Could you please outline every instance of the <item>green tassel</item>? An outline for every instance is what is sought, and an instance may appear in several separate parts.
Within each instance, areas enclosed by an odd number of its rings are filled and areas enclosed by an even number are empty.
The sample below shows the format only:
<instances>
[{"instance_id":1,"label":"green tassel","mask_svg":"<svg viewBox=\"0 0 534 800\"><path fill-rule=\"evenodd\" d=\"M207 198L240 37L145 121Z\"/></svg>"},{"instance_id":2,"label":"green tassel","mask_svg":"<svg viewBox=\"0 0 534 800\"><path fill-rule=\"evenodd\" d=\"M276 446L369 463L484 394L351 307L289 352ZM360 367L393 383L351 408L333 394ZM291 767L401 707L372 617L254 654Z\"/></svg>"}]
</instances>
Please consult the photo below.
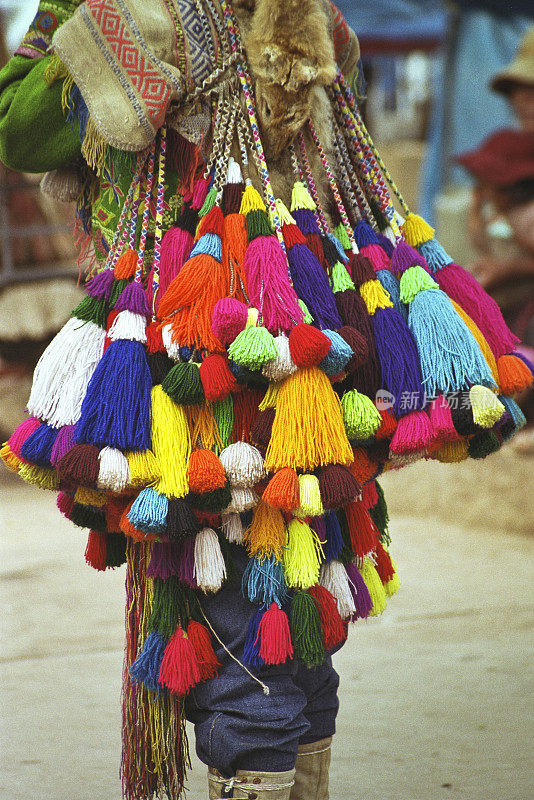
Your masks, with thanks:
<instances>
[{"instance_id":1,"label":"green tassel","mask_svg":"<svg viewBox=\"0 0 534 800\"><path fill-rule=\"evenodd\" d=\"M331 280L333 292L335 293L342 292L346 290L354 290L355 286L345 266L338 260L333 267Z\"/></svg>"},{"instance_id":2,"label":"green tassel","mask_svg":"<svg viewBox=\"0 0 534 800\"><path fill-rule=\"evenodd\" d=\"M234 424L234 409L232 396L228 395L225 399L215 402L212 406L215 422L217 426L222 444L222 449L217 445L215 450L217 454L230 443L230 438Z\"/></svg>"},{"instance_id":3,"label":"green tassel","mask_svg":"<svg viewBox=\"0 0 534 800\"><path fill-rule=\"evenodd\" d=\"M124 534L112 532L114 533L108 533L106 539L106 568L114 568L119 567L126 562L126 538Z\"/></svg>"},{"instance_id":4,"label":"green tassel","mask_svg":"<svg viewBox=\"0 0 534 800\"><path fill-rule=\"evenodd\" d=\"M301 590L295 594L291 601L289 617L292 641L295 656L309 666L318 666L323 662L325 655L323 643L323 634L316 602L312 596L305 591Z\"/></svg>"},{"instance_id":5,"label":"green tassel","mask_svg":"<svg viewBox=\"0 0 534 800\"><path fill-rule=\"evenodd\" d=\"M266 212L260 209L251 211L246 217L247 239L249 243L256 238L260 236L268 236L272 234L273 230Z\"/></svg>"},{"instance_id":6,"label":"green tassel","mask_svg":"<svg viewBox=\"0 0 534 800\"><path fill-rule=\"evenodd\" d=\"M417 265L408 268L402 275L400 279L400 299L402 303L411 303L419 292L426 290L435 290L440 288L437 283L421 266Z\"/></svg>"},{"instance_id":7,"label":"green tassel","mask_svg":"<svg viewBox=\"0 0 534 800\"><path fill-rule=\"evenodd\" d=\"M249 327L244 329L231 344L228 351L230 358L238 364L252 370L259 370L266 362L274 359L279 355L275 340L271 333L263 326L257 327Z\"/></svg>"},{"instance_id":8,"label":"green tassel","mask_svg":"<svg viewBox=\"0 0 534 800\"><path fill-rule=\"evenodd\" d=\"M187 605L187 594L175 575L166 580L155 578L152 610L148 622L148 632L157 631L163 638L168 639L172 636L179 622L185 629L189 617Z\"/></svg>"},{"instance_id":9,"label":"green tassel","mask_svg":"<svg viewBox=\"0 0 534 800\"><path fill-rule=\"evenodd\" d=\"M226 577L223 582L223 586L231 586L240 588L241 582L241 578L232 555L230 544L223 533L217 530L217 534L226 569Z\"/></svg>"},{"instance_id":10,"label":"green tassel","mask_svg":"<svg viewBox=\"0 0 534 800\"><path fill-rule=\"evenodd\" d=\"M162 383L162 387L166 394L176 403L184 406L200 404L204 399L204 393L200 377L199 366L195 363L182 362L175 365L167 374Z\"/></svg>"},{"instance_id":11,"label":"green tassel","mask_svg":"<svg viewBox=\"0 0 534 800\"><path fill-rule=\"evenodd\" d=\"M493 431L486 430L474 435L469 442L468 447L468 455L474 459L482 459L495 452L500 449L500 443L498 438Z\"/></svg>"},{"instance_id":12,"label":"green tassel","mask_svg":"<svg viewBox=\"0 0 534 800\"><path fill-rule=\"evenodd\" d=\"M334 511L339 521L344 546L339 555L338 559L341 563L346 564L352 561L355 555L352 549L351 537L347 519L345 512L341 508Z\"/></svg>"},{"instance_id":13,"label":"green tassel","mask_svg":"<svg viewBox=\"0 0 534 800\"><path fill-rule=\"evenodd\" d=\"M230 503L232 498L231 491L228 483L223 487L210 492L202 493L189 493L188 499L193 507L201 511L206 511L214 513L218 513L225 509Z\"/></svg>"},{"instance_id":14,"label":"green tassel","mask_svg":"<svg viewBox=\"0 0 534 800\"><path fill-rule=\"evenodd\" d=\"M299 299L298 302L304 316L304 323L309 324L313 324L313 318L308 308L304 302L305 301L303 301Z\"/></svg>"},{"instance_id":15,"label":"green tassel","mask_svg":"<svg viewBox=\"0 0 534 800\"><path fill-rule=\"evenodd\" d=\"M373 508L369 509L370 515L380 532L380 541L386 548L390 546L391 540L388 530L389 520L389 516L384 492L377 480L375 483L378 495L378 502Z\"/></svg>"},{"instance_id":16,"label":"green tassel","mask_svg":"<svg viewBox=\"0 0 534 800\"><path fill-rule=\"evenodd\" d=\"M72 523L82 528L86 528L94 530L98 532L106 533L107 529L105 515L101 508L75 503L69 518Z\"/></svg>"},{"instance_id":17,"label":"green tassel","mask_svg":"<svg viewBox=\"0 0 534 800\"><path fill-rule=\"evenodd\" d=\"M217 191L216 187L212 187L212 189L208 193L201 209L200 208L199 216L200 218L204 216L215 206L217 199Z\"/></svg>"},{"instance_id":18,"label":"green tassel","mask_svg":"<svg viewBox=\"0 0 534 800\"><path fill-rule=\"evenodd\" d=\"M344 250L350 250L351 246L346 229L342 223L339 223L334 230L334 234L340 242Z\"/></svg>"},{"instance_id":19,"label":"green tassel","mask_svg":"<svg viewBox=\"0 0 534 800\"><path fill-rule=\"evenodd\" d=\"M363 440L373 436L380 426L382 421L380 414L370 398L354 389L349 391L344 394L341 400L344 422L348 438L351 439Z\"/></svg>"},{"instance_id":20,"label":"green tassel","mask_svg":"<svg viewBox=\"0 0 534 800\"><path fill-rule=\"evenodd\" d=\"M104 299L99 300L90 296L86 296L71 313L71 316L85 322L92 322L105 330L107 323L107 319L109 308L107 301Z\"/></svg>"}]
</instances>

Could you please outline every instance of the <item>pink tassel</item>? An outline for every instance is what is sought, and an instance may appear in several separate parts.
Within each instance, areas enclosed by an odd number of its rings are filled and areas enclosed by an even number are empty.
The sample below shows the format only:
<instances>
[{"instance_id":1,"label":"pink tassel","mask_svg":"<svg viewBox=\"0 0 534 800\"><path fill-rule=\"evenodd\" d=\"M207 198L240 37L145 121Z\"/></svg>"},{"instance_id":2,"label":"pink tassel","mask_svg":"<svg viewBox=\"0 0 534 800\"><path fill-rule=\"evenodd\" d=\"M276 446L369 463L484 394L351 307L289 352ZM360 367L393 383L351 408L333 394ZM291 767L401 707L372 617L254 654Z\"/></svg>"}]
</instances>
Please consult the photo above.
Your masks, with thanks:
<instances>
[{"instance_id":1,"label":"pink tassel","mask_svg":"<svg viewBox=\"0 0 534 800\"><path fill-rule=\"evenodd\" d=\"M7 443L12 453L20 458L20 454L21 448L24 443L35 431L40 426L40 422L37 418L30 417L19 425L12 434Z\"/></svg>"},{"instance_id":2,"label":"pink tassel","mask_svg":"<svg viewBox=\"0 0 534 800\"><path fill-rule=\"evenodd\" d=\"M362 494L361 501L364 507L368 510L375 507L378 502L378 494L375 481L371 481L363 485L361 496Z\"/></svg>"},{"instance_id":3,"label":"pink tassel","mask_svg":"<svg viewBox=\"0 0 534 800\"><path fill-rule=\"evenodd\" d=\"M226 297L219 300L215 305L212 318L212 330L217 339L226 345L230 344L246 326L248 313L247 305L238 300L230 297Z\"/></svg>"},{"instance_id":4,"label":"pink tassel","mask_svg":"<svg viewBox=\"0 0 534 800\"><path fill-rule=\"evenodd\" d=\"M434 399L429 409L430 419L433 435L433 439L437 441L450 441L457 440L459 437L454 427L450 408L447 399L441 395Z\"/></svg>"},{"instance_id":5,"label":"pink tassel","mask_svg":"<svg viewBox=\"0 0 534 800\"><path fill-rule=\"evenodd\" d=\"M203 205L207 195L209 184L209 180L201 177L196 182L193 188L192 208L199 210L201 209Z\"/></svg>"},{"instance_id":6,"label":"pink tassel","mask_svg":"<svg viewBox=\"0 0 534 800\"><path fill-rule=\"evenodd\" d=\"M435 272L433 276L443 291L453 300L459 304L475 323L483 334L496 358L509 353L515 348L519 340L508 328L503 318L500 308L493 298L488 295L483 288L469 272L459 265L452 263Z\"/></svg>"},{"instance_id":7,"label":"pink tassel","mask_svg":"<svg viewBox=\"0 0 534 800\"><path fill-rule=\"evenodd\" d=\"M384 250L378 244L371 244L360 248L360 254L368 258L371 262L375 271L383 269L389 270L390 266L390 260Z\"/></svg>"},{"instance_id":8,"label":"pink tassel","mask_svg":"<svg viewBox=\"0 0 534 800\"><path fill-rule=\"evenodd\" d=\"M391 442L390 449L392 453L399 454L417 452L426 449L430 444L432 440L432 429L429 417L424 411L414 411L399 419L398 424Z\"/></svg>"},{"instance_id":9,"label":"pink tassel","mask_svg":"<svg viewBox=\"0 0 534 800\"><path fill-rule=\"evenodd\" d=\"M275 236L259 236L250 243L245 254L245 272L251 305L259 309L263 317L263 323L268 330L275 335L281 332L289 332L297 324L303 320L303 313L299 305L297 296L289 281L287 259Z\"/></svg>"},{"instance_id":10,"label":"pink tassel","mask_svg":"<svg viewBox=\"0 0 534 800\"><path fill-rule=\"evenodd\" d=\"M293 648L292 644L288 618L285 612L278 606L276 602L273 602L270 607L263 615L259 624L257 637L260 639L260 648L259 655L267 665L275 665L280 664L293 657Z\"/></svg>"}]
</instances>

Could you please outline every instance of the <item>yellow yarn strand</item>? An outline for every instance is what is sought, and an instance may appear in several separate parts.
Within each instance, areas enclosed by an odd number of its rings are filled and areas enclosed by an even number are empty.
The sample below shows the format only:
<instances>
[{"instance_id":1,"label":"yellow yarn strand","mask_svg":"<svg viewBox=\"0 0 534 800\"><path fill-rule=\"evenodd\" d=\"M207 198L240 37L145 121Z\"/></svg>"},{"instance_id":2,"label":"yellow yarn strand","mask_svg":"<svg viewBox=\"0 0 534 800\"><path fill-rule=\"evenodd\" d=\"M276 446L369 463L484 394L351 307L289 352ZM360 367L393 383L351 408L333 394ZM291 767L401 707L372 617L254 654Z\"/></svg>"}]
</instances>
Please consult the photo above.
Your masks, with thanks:
<instances>
[{"instance_id":1,"label":"yellow yarn strand","mask_svg":"<svg viewBox=\"0 0 534 800\"><path fill-rule=\"evenodd\" d=\"M58 473L52 469L39 467L29 464L22 463L18 473L21 478L26 482L30 484L35 485L45 490L55 491L59 490L60 480Z\"/></svg>"},{"instance_id":2,"label":"yellow yarn strand","mask_svg":"<svg viewBox=\"0 0 534 800\"><path fill-rule=\"evenodd\" d=\"M360 287L360 294L366 306L368 313L372 316L378 308L394 307L389 294L377 279L364 282Z\"/></svg>"},{"instance_id":3,"label":"yellow yarn strand","mask_svg":"<svg viewBox=\"0 0 534 800\"><path fill-rule=\"evenodd\" d=\"M466 460L468 456L468 441L463 437L462 439L444 443L436 452L432 453L432 458L443 463L459 463Z\"/></svg>"},{"instance_id":4,"label":"yellow yarn strand","mask_svg":"<svg viewBox=\"0 0 534 800\"><path fill-rule=\"evenodd\" d=\"M398 575L396 562L392 558L391 560L392 566L395 572L392 578L384 584L384 588L386 596L388 599L394 595L399 591L401 583Z\"/></svg>"},{"instance_id":5,"label":"yellow yarn strand","mask_svg":"<svg viewBox=\"0 0 534 800\"><path fill-rule=\"evenodd\" d=\"M130 486L139 489L152 485L161 477L161 472L156 459L152 450L147 450L142 452L128 452L126 455L130 472Z\"/></svg>"},{"instance_id":6,"label":"yellow yarn strand","mask_svg":"<svg viewBox=\"0 0 534 800\"><path fill-rule=\"evenodd\" d=\"M276 406L281 383L273 382L269 384L267 391L258 407L259 411L263 411L269 408L277 407Z\"/></svg>"},{"instance_id":7,"label":"yellow yarn strand","mask_svg":"<svg viewBox=\"0 0 534 800\"><path fill-rule=\"evenodd\" d=\"M286 544L286 530L284 520L280 511L270 506L260 499L255 511L251 524L244 532L243 539L250 556L255 556L261 562L273 553L279 562L282 557L282 551Z\"/></svg>"},{"instance_id":8,"label":"yellow yarn strand","mask_svg":"<svg viewBox=\"0 0 534 800\"><path fill-rule=\"evenodd\" d=\"M299 517L316 516L321 516L324 512L320 491L318 478L314 475L308 474L304 474L299 476L298 480L299 484L300 504L299 509L295 512L295 516Z\"/></svg>"},{"instance_id":9,"label":"yellow yarn strand","mask_svg":"<svg viewBox=\"0 0 534 800\"><path fill-rule=\"evenodd\" d=\"M499 381L498 370L496 360L490 347L484 336L476 324L460 305L458 305L455 301L451 300L455 310L465 323L473 335L491 371L496 384L499 385Z\"/></svg>"},{"instance_id":10,"label":"yellow yarn strand","mask_svg":"<svg viewBox=\"0 0 534 800\"><path fill-rule=\"evenodd\" d=\"M361 574L369 591L373 607L370 613L372 617L382 613L386 607L386 592L377 571L372 563L369 559L365 559L360 569Z\"/></svg>"},{"instance_id":11,"label":"yellow yarn strand","mask_svg":"<svg viewBox=\"0 0 534 800\"><path fill-rule=\"evenodd\" d=\"M205 403L184 407L184 410L190 433L191 442L198 446L199 442L203 449L208 449L213 450L217 447L223 449L224 445L221 439L219 431L214 417L212 404L205 401Z\"/></svg>"},{"instance_id":12,"label":"yellow yarn strand","mask_svg":"<svg viewBox=\"0 0 534 800\"><path fill-rule=\"evenodd\" d=\"M0 458L3 462L7 468L14 472L18 472L22 463L22 461L11 450L7 442L6 442L0 450Z\"/></svg>"},{"instance_id":13,"label":"yellow yarn strand","mask_svg":"<svg viewBox=\"0 0 534 800\"><path fill-rule=\"evenodd\" d=\"M152 441L153 451L161 470L161 477L155 485L155 489L168 497L180 498L188 494L188 486L186 476L187 463L191 452L191 440L186 418L183 408L172 401L163 390L160 384L152 388Z\"/></svg>"},{"instance_id":14,"label":"yellow yarn strand","mask_svg":"<svg viewBox=\"0 0 534 800\"><path fill-rule=\"evenodd\" d=\"M299 370L284 381L280 387L272 433L266 455L265 466L268 471L276 472L286 466L301 471L311 471L318 467L333 463L349 466L353 460L353 454L344 428L341 404L324 372L316 367Z\"/></svg>"},{"instance_id":15,"label":"yellow yarn strand","mask_svg":"<svg viewBox=\"0 0 534 800\"><path fill-rule=\"evenodd\" d=\"M321 563L324 559L324 552L320 541L316 533L304 522L295 518L288 524L288 544L283 556L284 570L286 581L289 587L306 589L318 582Z\"/></svg>"},{"instance_id":16,"label":"yellow yarn strand","mask_svg":"<svg viewBox=\"0 0 534 800\"><path fill-rule=\"evenodd\" d=\"M246 186L246 187L242 197L239 213L245 216L251 212L257 210L266 210L265 204L261 196L251 183Z\"/></svg>"},{"instance_id":17,"label":"yellow yarn strand","mask_svg":"<svg viewBox=\"0 0 534 800\"><path fill-rule=\"evenodd\" d=\"M481 385L474 385L469 389L469 394L473 415L474 422L481 427L489 429L502 417L506 409L495 393L490 389Z\"/></svg>"},{"instance_id":18,"label":"yellow yarn strand","mask_svg":"<svg viewBox=\"0 0 534 800\"><path fill-rule=\"evenodd\" d=\"M50 88L56 81L70 77L67 69L64 64L56 53L54 53L49 57L49 62L43 74L43 79L47 87Z\"/></svg>"}]
</instances>

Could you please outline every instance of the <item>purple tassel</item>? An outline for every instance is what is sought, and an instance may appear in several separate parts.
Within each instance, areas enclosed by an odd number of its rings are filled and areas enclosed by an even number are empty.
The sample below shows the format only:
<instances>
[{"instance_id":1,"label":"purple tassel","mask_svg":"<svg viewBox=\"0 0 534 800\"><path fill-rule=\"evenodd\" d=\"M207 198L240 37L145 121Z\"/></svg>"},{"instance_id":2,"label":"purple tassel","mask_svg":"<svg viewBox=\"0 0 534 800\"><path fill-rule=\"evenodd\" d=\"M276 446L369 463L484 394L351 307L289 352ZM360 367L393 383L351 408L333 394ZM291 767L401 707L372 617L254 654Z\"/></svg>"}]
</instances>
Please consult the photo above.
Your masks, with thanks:
<instances>
[{"instance_id":1,"label":"purple tassel","mask_svg":"<svg viewBox=\"0 0 534 800\"><path fill-rule=\"evenodd\" d=\"M138 341L118 340L110 344L98 365L89 383L82 406L80 419L76 426L75 435L75 442L92 444L102 447L107 446L123 450L142 451L151 448L151 395L152 381L143 346Z\"/></svg>"},{"instance_id":2,"label":"purple tassel","mask_svg":"<svg viewBox=\"0 0 534 800\"><path fill-rule=\"evenodd\" d=\"M393 243L388 237L381 233L377 235L378 243L380 247L384 250L389 258L391 258L393 254L395 247Z\"/></svg>"},{"instance_id":3,"label":"purple tassel","mask_svg":"<svg viewBox=\"0 0 534 800\"><path fill-rule=\"evenodd\" d=\"M525 364L534 376L534 363L522 352L518 350L515 350L510 354L515 356L525 363Z\"/></svg>"},{"instance_id":4,"label":"purple tassel","mask_svg":"<svg viewBox=\"0 0 534 800\"><path fill-rule=\"evenodd\" d=\"M74 444L74 425L69 425L61 428L54 442L52 449L50 458L51 464L55 467L60 459L70 450L71 450Z\"/></svg>"},{"instance_id":5,"label":"purple tassel","mask_svg":"<svg viewBox=\"0 0 534 800\"><path fill-rule=\"evenodd\" d=\"M296 244L288 250L288 258L291 276L295 290L299 298L304 301L314 319L317 326L321 328L337 329L343 325L336 307L335 297L327 277L321 265L316 257L305 244Z\"/></svg>"},{"instance_id":6,"label":"purple tassel","mask_svg":"<svg viewBox=\"0 0 534 800\"><path fill-rule=\"evenodd\" d=\"M391 270L399 279L405 270L413 266L422 266L426 271L430 272L427 263L421 254L416 250L405 242L401 241L397 245L394 250L391 260Z\"/></svg>"},{"instance_id":7,"label":"purple tassel","mask_svg":"<svg viewBox=\"0 0 534 800\"><path fill-rule=\"evenodd\" d=\"M350 562L344 566L349 580L349 585L356 609L356 613L352 615L351 622L361 618L368 618L373 606L369 591L361 574L354 563Z\"/></svg>"},{"instance_id":8,"label":"purple tassel","mask_svg":"<svg viewBox=\"0 0 534 800\"><path fill-rule=\"evenodd\" d=\"M85 284L85 288L86 294L96 299L109 301L115 279L113 269L105 269L97 274Z\"/></svg>"},{"instance_id":9,"label":"purple tassel","mask_svg":"<svg viewBox=\"0 0 534 800\"><path fill-rule=\"evenodd\" d=\"M195 536L189 536L182 541L181 546L181 550L178 565L178 570L177 575L180 583L192 589L197 588L197 583L195 575L194 564Z\"/></svg>"},{"instance_id":10,"label":"purple tassel","mask_svg":"<svg viewBox=\"0 0 534 800\"><path fill-rule=\"evenodd\" d=\"M302 208L304 209L297 209L291 212L292 215L299 229L304 236L311 234L316 234L320 235L320 232L314 212L310 209Z\"/></svg>"},{"instance_id":11,"label":"purple tassel","mask_svg":"<svg viewBox=\"0 0 534 800\"><path fill-rule=\"evenodd\" d=\"M141 283L134 281L125 287L114 306L115 310L122 311L129 311L146 317L150 316L150 311L147 300L145 291Z\"/></svg>"},{"instance_id":12,"label":"purple tassel","mask_svg":"<svg viewBox=\"0 0 534 800\"><path fill-rule=\"evenodd\" d=\"M394 397L393 409L396 416L424 408L425 393L422 384L422 376L417 345L407 323L399 312L393 308L378 308L372 318L375 343L380 365L383 387L389 391Z\"/></svg>"},{"instance_id":13,"label":"purple tassel","mask_svg":"<svg viewBox=\"0 0 534 800\"><path fill-rule=\"evenodd\" d=\"M150 563L147 569L147 577L154 578L159 578L166 580L172 576L178 575L180 568L180 561L179 557L180 551L180 547L176 543L170 542L159 542L157 541L153 544Z\"/></svg>"}]
</instances>

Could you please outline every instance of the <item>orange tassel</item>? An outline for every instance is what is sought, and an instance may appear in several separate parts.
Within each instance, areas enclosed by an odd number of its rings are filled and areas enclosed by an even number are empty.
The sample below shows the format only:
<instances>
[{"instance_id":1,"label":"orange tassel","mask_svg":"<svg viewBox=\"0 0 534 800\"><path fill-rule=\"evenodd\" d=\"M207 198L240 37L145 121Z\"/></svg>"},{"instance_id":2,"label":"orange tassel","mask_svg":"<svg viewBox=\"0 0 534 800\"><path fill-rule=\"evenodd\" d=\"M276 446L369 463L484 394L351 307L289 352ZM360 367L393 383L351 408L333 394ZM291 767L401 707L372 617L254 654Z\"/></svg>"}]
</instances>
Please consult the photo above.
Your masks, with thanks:
<instances>
[{"instance_id":1,"label":"orange tassel","mask_svg":"<svg viewBox=\"0 0 534 800\"><path fill-rule=\"evenodd\" d=\"M362 485L367 481L375 477L378 471L378 464L370 458L367 452L364 448L355 448L353 451L354 458L353 463L349 465L349 469L358 482Z\"/></svg>"},{"instance_id":2,"label":"orange tassel","mask_svg":"<svg viewBox=\"0 0 534 800\"><path fill-rule=\"evenodd\" d=\"M243 289L246 291L246 281L244 267L244 262L247 245L247 236L245 224L245 216L235 213L227 215L224 219L224 233L222 243L223 247L222 252L223 264L228 273L234 277L233 283L230 287L230 296L246 303L245 295Z\"/></svg>"},{"instance_id":3,"label":"orange tassel","mask_svg":"<svg viewBox=\"0 0 534 800\"><path fill-rule=\"evenodd\" d=\"M157 535L143 532L134 527L127 516L131 508L133 501L129 503L120 519L120 530L135 541L142 542L148 542L157 540Z\"/></svg>"},{"instance_id":4,"label":"orange tassel","mask_svg":"<svg viewBox=\"0 0 534 800\"><path fill-rule=\"evenodd\" d=\"M300 499L298 477L295 471L290 468L283 468L276 473L267 486L262 496L263 500L272 507L287 512L294 512L300 505Z\"/></svg>"},{"instance_id":5,"label":"orange tassel","mask_svg":"<svg viewBox=\"0 0 534 800\"><path fill-rule=\"evenodd\" d=\"M513 355L505 355L498 358L497 365L501 392L505 395L514 395L532 386L533 380L533 376L530 370L524 362L519 358Z\"/></svg>"},{"instance_id":6,"label":"orange tassel","mask_svg":"<svg viewBox=\"0 0 534 800\"><path fill-rule=\"evenodd\" d=\"M225 470L218 457L212 451L205 449L200 449L192 452L187 469L187 479L190 491L197 493L201 493L210 492L216 489L224 487L226 480Z\"/></svg>"},{"instance_id":7,"label":"orange tassel","mask_svg":"<svg viewBox=\"0 0 534 800\"><path fill-rule=\"evenodd\" d=\"M114 275L117 280L129 279L134 277L138 266L138 255L136 251L130 248L129 248L119 257L114 268Z\"/></svg>"}]
</instances>

